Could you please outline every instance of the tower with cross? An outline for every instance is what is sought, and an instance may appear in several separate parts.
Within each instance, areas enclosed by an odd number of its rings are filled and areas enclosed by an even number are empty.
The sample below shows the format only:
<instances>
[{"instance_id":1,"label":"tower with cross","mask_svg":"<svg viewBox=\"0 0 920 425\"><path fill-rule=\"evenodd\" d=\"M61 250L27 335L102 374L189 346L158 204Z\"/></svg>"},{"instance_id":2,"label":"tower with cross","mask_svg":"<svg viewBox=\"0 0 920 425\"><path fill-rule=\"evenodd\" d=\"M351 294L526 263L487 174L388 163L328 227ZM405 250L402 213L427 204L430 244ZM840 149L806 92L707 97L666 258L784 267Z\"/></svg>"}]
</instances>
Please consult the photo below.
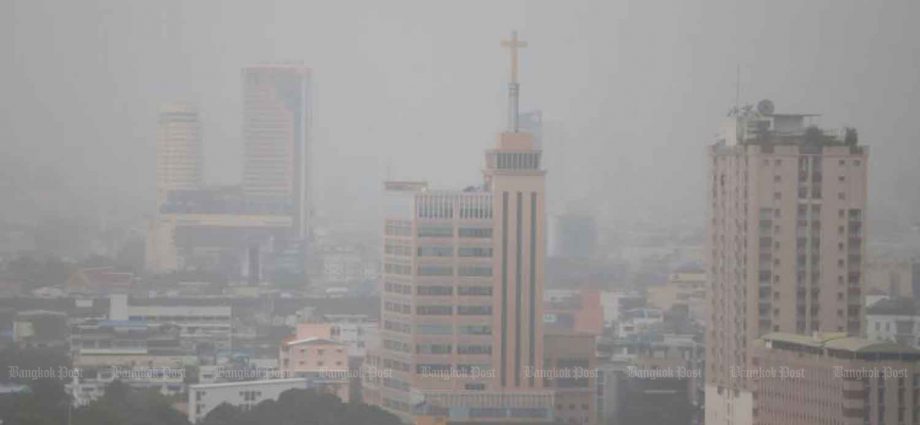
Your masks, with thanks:
<instances>
[{"instance_id":1,"label":"tower with cross","mask_svg":"<svg viewBox=\"0 0 920 425\"><path fill-rule=\"evenodd\" d=\"M512 31L511 39L502 41L501 46L508 48L510 59L509 101L508 132L518 132L519 94L519 84L517 79L518 61L518 49L527 47L527 42L518 39L517 31Z\"/></svg>"}]
</instances>

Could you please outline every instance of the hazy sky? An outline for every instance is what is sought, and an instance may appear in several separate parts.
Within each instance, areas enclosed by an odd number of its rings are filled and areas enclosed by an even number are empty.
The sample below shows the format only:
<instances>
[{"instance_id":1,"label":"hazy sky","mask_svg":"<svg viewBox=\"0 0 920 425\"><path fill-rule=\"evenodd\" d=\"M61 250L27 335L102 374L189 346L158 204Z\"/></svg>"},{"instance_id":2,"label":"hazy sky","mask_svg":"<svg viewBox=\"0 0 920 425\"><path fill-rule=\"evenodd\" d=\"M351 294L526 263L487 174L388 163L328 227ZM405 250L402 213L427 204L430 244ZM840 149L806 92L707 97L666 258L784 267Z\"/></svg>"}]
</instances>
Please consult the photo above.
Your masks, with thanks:
<instances>
[{"instance_id":1,"label":"hazy sky","mask_svg":"<svg viewBox=\"0 0 920 425\"><path fill-rule=\"evenodd\" d=\"M479 183L482 155L504 125L507 55L498 44L514 28L530 43L521 58L522 110L541 109L552 129L546 143L549 184L554 213L570 208L592 210L608 222L649 218L703 225L705 146L734 100L736 65L741 65L742 100L772 99L780 112L823 112L826 127L855 126L870 149L871 215L883 211L899 221L916 220L920 196L920 113L920 28L920 2L915 0L869 1L560 1L72 1L0 0L0 127L0 165L7 192L26 182L48 190L15 196L11 204L44 205L45 210L63 207L47 198L59 192L68 200L107 198L107 210L145 211L153 197L156 110L161 102L186 99L199 104L203 113L207 179L216 182L237 182L241 169L240 67L256 62L300 60L314 69L316 191L322 214L369 222L364 204L375 199L385 176L426 179L445 187ZM589 195L603 202L584 202Z\"/></svg>"}]
</instances>

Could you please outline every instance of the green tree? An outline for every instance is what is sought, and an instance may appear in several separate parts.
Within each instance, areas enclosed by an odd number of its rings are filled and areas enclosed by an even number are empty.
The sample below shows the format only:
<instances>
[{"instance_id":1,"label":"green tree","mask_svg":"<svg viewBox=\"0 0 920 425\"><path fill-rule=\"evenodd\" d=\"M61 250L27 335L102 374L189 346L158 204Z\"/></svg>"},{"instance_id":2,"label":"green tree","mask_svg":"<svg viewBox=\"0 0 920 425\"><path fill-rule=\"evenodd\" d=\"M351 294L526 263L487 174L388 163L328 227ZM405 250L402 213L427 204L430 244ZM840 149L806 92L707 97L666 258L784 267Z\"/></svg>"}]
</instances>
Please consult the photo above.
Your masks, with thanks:
<instances>
[{"instance_id":1,"label":"green tree","mask_svg":"<svg viewBox=\"0 0 920 425\"><path fill-rule=\"evenodd\" d=\"M277 401L268 400L258 404L248 411L224 404L214 409L204 419L201 425L259 425L263 424L282 425L401 425L399 418L377 407L361 403L343 403L337 396L312 390L293 389L283 392Z\"/></svg>"},{"instance_id":2,"label":"green tree","mask_svg":"<svg viewBox=\"0 0 920 425\"><path fill-rule=\"evenodd\" d=\"M172 408L171 401L154 390L147 390L135 389L123 383L116 381L107 387L104 395L99 399L82 408L77 409L73 412L72 423L76 425L189 425L185 415Z\"/></svg>"},{"instance_id":3,"label":"green tree","mask_svg":"<svg viewBox=\"0 0 920 425\"><path fill-rule=\"evenodd\" d=\"M69 402L69 397L64 390L64 382L53 377L45 377L38 379L22 376L21 371L50 370L54 375L62 368L69 368L70 362L63 350L53 349L24 349L10 348L0 351L0 382L9 385L24 385L29 387L27 391L0 396L0 422L4 425L53 425L66 423L67 406Z\"/></svg>"}]
</instances>

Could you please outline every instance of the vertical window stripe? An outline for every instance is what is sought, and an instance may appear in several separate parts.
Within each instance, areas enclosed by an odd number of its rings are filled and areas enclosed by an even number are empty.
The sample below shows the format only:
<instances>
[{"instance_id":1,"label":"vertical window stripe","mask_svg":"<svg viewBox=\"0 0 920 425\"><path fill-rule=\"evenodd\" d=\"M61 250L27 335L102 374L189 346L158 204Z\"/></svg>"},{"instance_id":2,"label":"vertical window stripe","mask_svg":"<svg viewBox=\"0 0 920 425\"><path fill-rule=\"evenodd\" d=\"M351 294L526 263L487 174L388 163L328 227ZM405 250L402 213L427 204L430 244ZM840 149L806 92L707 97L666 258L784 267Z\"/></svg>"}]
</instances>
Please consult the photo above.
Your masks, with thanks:
<instances>
[{"instance_id":1,"label":"vertical window stripe","mask_svg":"<svg viewBox=\"0 0 920 425\"><path fill-rule=\"evenodd\" d=\"M529 358L529 366L536 368L535 358L536 320L536 296L537 292L536 283L536 274L537 210L537 196L536 192L531 192L530 234L530 251L529 278L530 282L529 295L529 313L530 317L529 324L529 339L530 343ZM534 386L534 374L529 374L530 386Z\"/></svg>"},{"instance_id":2,"label":"vertical window stripe","mask_svg":"<svg viewBox=\"0 0 920 425\"><path fill-rule=\"evenodd\" d=\"M508 273L507 269L508 251L508 192L503 192L502 197L502 261L501 316L501 334L500 365L501 383L504 387L507 382L506 362L507 350L507 323Z\"/></svg>"},{"instance_id":3,"label":"vertical window stripe","mask_svg":"<svg viewBox=\"0 0 920 425\"><path fill-rule=\"evenodd\" d=\"M516 192L516 240L515 249L516 253L515 290L515 327L516 331L515 338L515 385L520 386L521 370L521 340L522 322L521 318L522 302L522 234L522 192Z\"/></svg>"}]
</instances>

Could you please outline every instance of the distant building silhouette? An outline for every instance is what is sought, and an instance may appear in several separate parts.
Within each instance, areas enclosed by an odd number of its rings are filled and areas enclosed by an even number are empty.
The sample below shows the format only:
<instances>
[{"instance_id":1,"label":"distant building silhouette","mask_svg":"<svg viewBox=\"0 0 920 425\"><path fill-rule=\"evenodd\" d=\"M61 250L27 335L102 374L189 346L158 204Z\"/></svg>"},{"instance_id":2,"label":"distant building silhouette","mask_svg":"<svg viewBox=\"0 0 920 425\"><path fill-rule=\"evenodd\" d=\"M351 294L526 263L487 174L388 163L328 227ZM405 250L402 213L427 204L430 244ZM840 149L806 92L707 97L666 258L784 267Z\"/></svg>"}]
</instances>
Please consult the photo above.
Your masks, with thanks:
<instances>
[{"instance_id":1,"label":"distant building silhouette","mask_svg":"<svg viewBox=\"0 0 920 425\"><path fill-rule=\"evenodd\" d=\"M170 191L196 189L203 185L203 150L200 115L198 110L193 104L176 102L163 105L160 110L159 119L159 132L157 141L156 158L158 204L163 202Z\"/></svg>"},{"instance_id":2,"label":"distant building silhouette","mask_svg":"<svg viewBox=\"0 0 920 425\"><path fill-rule=\"evenodd\" d=\"M283 200L291 205L293 232L301 238L308 234L310 208L309 189L309 148L312 108L310 69L302 65L284 64L252 65L243 69L243 126L244 148L243 191L249 200Z\"/></svg>"}]
</instances>

